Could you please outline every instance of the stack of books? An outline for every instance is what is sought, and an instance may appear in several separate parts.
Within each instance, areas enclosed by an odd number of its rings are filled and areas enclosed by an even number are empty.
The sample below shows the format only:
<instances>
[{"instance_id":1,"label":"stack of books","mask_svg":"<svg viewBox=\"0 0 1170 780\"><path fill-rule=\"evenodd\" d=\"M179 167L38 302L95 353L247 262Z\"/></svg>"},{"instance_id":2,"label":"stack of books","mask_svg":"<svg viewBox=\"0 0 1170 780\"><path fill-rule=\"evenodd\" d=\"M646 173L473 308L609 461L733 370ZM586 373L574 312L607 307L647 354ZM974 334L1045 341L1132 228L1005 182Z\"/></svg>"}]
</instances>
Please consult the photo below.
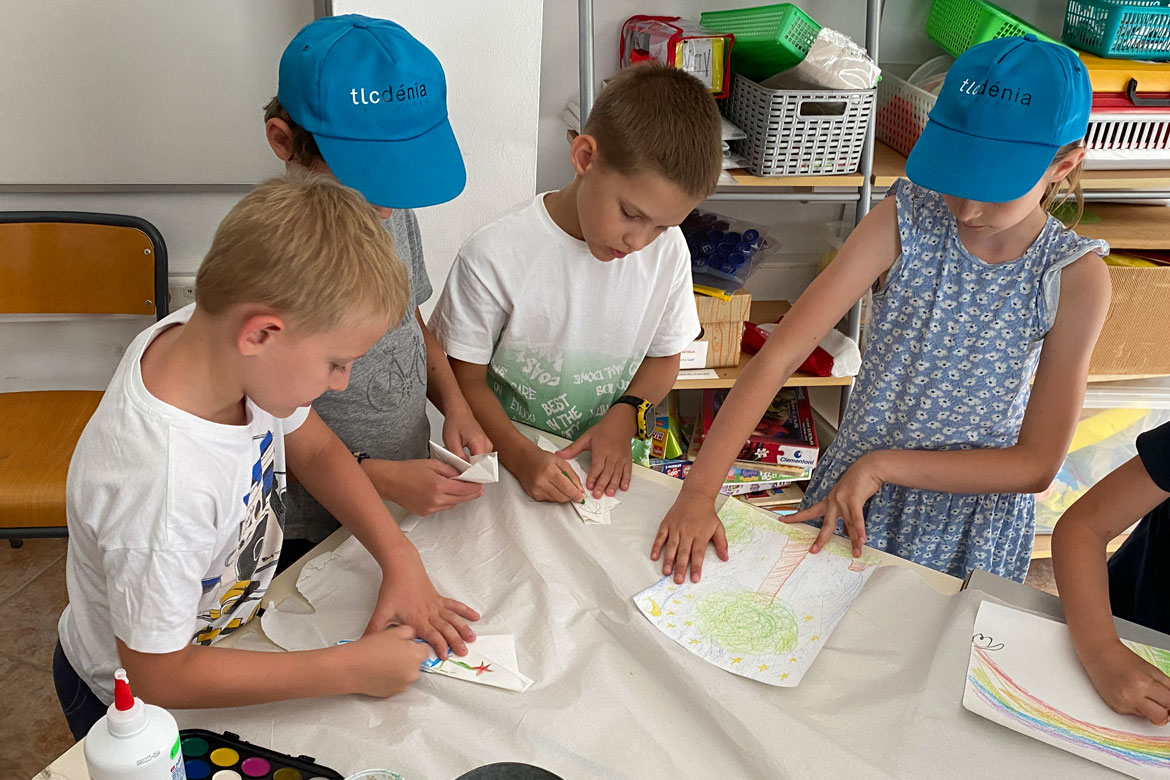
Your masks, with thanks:
<instances>
[{"instance_id":1,"label":"stack of books","mask_svg":"<svg viewBox=\"0 0 1170 780\"><path fill-rule=\"evenodd\" d=\"M728 473L721 490L723 494L736 496L755 505L775 511L793 507L803 499L803 491L796 483L808 480L816 464L819 453L811 407L804 388L784 388L775 398L756 429L745 443ZM703 415L694 422L685 457L652 461L650 467L682 480L687 476L728 390L704 390Z\"/></svg>"}]
</instances>

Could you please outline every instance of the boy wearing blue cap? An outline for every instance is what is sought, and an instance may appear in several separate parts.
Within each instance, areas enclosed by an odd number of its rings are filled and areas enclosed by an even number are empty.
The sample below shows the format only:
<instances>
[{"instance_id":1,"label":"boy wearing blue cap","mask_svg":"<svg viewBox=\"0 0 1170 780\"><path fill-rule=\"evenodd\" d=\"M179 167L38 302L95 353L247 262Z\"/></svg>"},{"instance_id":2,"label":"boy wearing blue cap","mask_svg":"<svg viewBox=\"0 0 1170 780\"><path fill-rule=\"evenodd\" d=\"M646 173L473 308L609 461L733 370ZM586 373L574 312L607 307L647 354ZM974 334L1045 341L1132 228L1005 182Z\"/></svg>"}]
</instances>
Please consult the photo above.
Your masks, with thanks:
<instances>
[{"instance_id":1,"label":"boy wearing blue cap","mask_svg":"<svg viewBox=\"0 0 1170 780\"><path fill-rule=\"evenodd\" d=\"M597 497L629 488L632 437L653 428L651 405L664 397L677 378L680 352L700 333L690 275L690 254L678 225L714 189L721 169L720 124L715 102L696 78L663 66L642 65L620 72L603 91L569 152L576 176L564 189L539 195L475 233L461 249L429 324L447 351L467 399L498 448L501 460L534 499L561 502L581 500L583 493L565 459L589 448L593 455L585 486ZM544 452L515 429L514 419L577 441L559 454Z\"/></svg>"},{"instance_id":2,"label":"boy wearing blue cap","mask_svg":"<svg viewBox=\"0 0 1170 780\"><path fill-rule=\"evenodd\" d=\"M322 391L345 389L351 363L372 346L407 307L407 276L381 223L361 196L328 177L303 174L264 182L243 198L222 221L196 277L196 302L146 329L130 345L73 454L67 481L69 603L60 619L52 672L59 699L75 739L83 737L113 699L113 672L124 666L143 698L167 708L219 707L354 692L389 697L416 679L427 649L413 640L416 633L445 656L449 644L462 654L474 636L464 620L478 618L473 609L436 593L413 546L405 537L354 460L309 405ZM301 474L306 487L343 520L383 569L383 582L364 637L348 645L304 652L271 654L210 646L257 616L280 557L286 467Z\"/></svg>"},{"instance_id":3,"label":"boy wearing blue cap","mask_svg":"<svg viewBox=\"0 0 1170 780\"><path fill-rule=\"evenodd\" d=\"M1064 458L1081 407L1091 353L1109 305L1109 275L1100 257L1108 251L1104 242L1081 239L1048 213L1061 186L1077 187L1092 91L1085 68L1072 50L1029 37L997 39L968 49L951 67L928 122L907 163L907 176L856 228L832 264L806 290L731 391L673 508L662 522L650 555L681 583L688 567L697 582L708 542L714 539L719 557L727 559L726 537L712 505L725 471L779 386L865 291L877 283L863 364L838 434L815 470L801 511L782 519L789 523L825 518L811 551L817 552L842 520L856 556L864 543L962 578L977 567L1022 582L1029 566L1034 526L1034 494L1047 488Z\"/></svg>"},{"instance_id":4,"label":"boy wearing blue cap","mask_svg":"<svg viewBox=\"0 0 1170 780\"><path fill-rule=\"evenodd\" d=\"M435 205L456 197L464 188L466 176L460 151L447 116L445 75L436 56L405 29L391 21L355 15L322 18L304 27L287 46L280 63L278 94L265 109L266 134L273 152L290 167L328 173L363 194L385 221L410 275L412 301L404 317L362 358L354 363L347 391L325 393L313 406L349 448L382 496L419 515L429 515L483 495L481 486L455 480L456 470L428 457L429 423L425 412L428 397L444 415L443 442L452 452L486 453L493 448L465 401L442 350L423 323L417 309L433 292L423 259L421 239L413 208ZM297 483L289 485L285 566L337 528L337 521Z\"/></svg>"}]
</instances>

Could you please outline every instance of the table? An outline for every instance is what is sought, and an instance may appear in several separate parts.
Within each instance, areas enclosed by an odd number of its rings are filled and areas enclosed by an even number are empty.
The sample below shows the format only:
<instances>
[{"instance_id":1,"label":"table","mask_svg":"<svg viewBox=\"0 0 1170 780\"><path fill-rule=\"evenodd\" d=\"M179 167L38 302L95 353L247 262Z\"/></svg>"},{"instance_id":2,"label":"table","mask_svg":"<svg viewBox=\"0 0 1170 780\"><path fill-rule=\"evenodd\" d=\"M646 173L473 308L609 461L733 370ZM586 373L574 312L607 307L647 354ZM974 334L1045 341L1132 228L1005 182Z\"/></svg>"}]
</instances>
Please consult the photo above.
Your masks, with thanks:
<instances>
[{"instance_id":1,"label":"table","mask_svg":"<svg viewBox=\"0 0 1170 780\"><path fill-rule=\"evenodd\" d=\"M583 526L569 507L530 503L506 472L478 505L414 522L410 533L440 591L469 601L485 615L481 632L516 632L522 670L538 682L526 694L516 694L440 678L425 678L399 697L383 701L354 696L232 709L175 712L181 726L235 731L248 741L293 753L310 753L343 773L379 764L403 772L407 780L448 779L481 764L499 760L529 760L569 778L668 776L686 769L703 773L717 757L724 776L875 777L928 777L932 760L954 756L952 777L1035 777L1035 762L1082 777L1095 777L1099 768L961 711L959 703L971 624L981 594L959 591L958 579L882 554L883 563L798 688L776 689L722 671L684 652L640 616L630 597L658 579L657 568L646 556L651 537L680 483L655 472L637 468L637 477L609 526ZM87 780L79 744L51 765L38 780ZM299 564L274 580L265 603L293 595ZM255 621L224 642L258 641L259 628ZM313 552L318 556L341 544L348 535L339 530Z\"/></svg>"}]
</instances>

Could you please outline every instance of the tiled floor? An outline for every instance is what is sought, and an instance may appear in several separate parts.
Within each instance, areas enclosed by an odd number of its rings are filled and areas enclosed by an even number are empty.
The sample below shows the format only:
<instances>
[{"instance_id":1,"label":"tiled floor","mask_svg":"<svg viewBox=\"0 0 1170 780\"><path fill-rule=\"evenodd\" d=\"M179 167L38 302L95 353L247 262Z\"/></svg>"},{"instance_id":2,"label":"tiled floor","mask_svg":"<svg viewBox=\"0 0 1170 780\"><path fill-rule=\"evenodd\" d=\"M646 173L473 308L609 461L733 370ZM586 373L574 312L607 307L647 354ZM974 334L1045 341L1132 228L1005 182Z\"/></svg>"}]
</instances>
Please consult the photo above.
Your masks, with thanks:
<instances>
[{"instance_id":1,"label":"tiled floor","mask_svg":"<svg viewBox=\"0 0 1170 780\"><path fill-rule=\"evenodd\" d=\"M0 641L0 694L6 701L0 715L0 778L7 780L29 780L73 743L60 711L53 688L51 665L58 617L67 601L64 577L66 542L62 539L45 540L27 540L21 549L12 549L6 541L0 540ZM1055 593L1050 561L1037 560L1029 573L1028 584Z\"/></svg>"},{"instance_id":2,"label":"tiled floor","mask_svg":"<svg viewBox=\"0 0 1170 780\"><path fill-rule=\"evenodd\" d=\"M0 709L0 733L7 735L0 742L0 778L18 780L30 779L73 743L56 699L52 677L52 654L57 637L56 623L66 602L65 571L66 540L62 539L26 540L21 549L13 549L6 540L0 540L0 695L6 702Z\"/></svg>"}]
</instances>

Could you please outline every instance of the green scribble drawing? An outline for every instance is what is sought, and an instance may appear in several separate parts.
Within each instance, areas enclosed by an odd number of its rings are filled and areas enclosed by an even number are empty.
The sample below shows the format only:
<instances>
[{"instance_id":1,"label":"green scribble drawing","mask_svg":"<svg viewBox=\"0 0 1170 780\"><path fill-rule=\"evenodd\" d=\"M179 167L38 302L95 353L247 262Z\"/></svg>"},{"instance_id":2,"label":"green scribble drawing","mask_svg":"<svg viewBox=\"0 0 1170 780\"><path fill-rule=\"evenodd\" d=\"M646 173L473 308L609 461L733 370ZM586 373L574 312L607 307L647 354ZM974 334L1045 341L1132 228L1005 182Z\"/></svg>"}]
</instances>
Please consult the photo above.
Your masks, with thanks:
<instances>
[{"instance_id":1,"label":"green scribble drawing","mask_svg":"<svg viewBox=\"0 0 1170 780\"><path fill-rule=\"evenodd\" d=\"M1126 642L1126 645L1140 657L1156 667L1166 674L1170 674L1170 651L1163 649L1147 645L1134 642Z\"/></svg>"},{"instance_id":2,"label":"green scribble drawing","mask_svg":"<svg viewBox=\"0 0 1170 780\"><path fill-rule=\"evenodd\" d=\"M786 534L785 544L773 568L767 573L756 591L730 592L709 596L699 608L700 630L718 643L725 651L757 654L786 652L795 648L798 638L796 618L790 607L778 598L779 592L808 554L810 541Z\"/></svg>"},{"instance_id":3,"label":"green scribble drawing","mask_svg":"<svg viewBox=\"0 0 1170 780\"><path fill-rule=\"evenodd\" d=\"M771 514L736 499L729 497L718 513L724 528L729 546L745 546L753 540L758 532L779 533L790 538L807 538L810 544L814 535L809 529L799 526L789 525L777 520Z\"/></svg>"},{"instance_id":4,"label":"green scribble drawing","mask_svg":"<svg viewBox=\"0 0 1170 780\"><path fill-rule=\"evenodd\" d=\"M878 557L864 550L861 556L855 558L852 553L852 548L849 542L842 542L831 539L829 543L823 548L823 552L840 557L845 557L850 560L849 571L862 572L868 567L877 565L879 561Z\"/></svg>"},{"instance_id":5,"label":"green scribble drawing","mask_svg":"<svg viewBox=\"0 0 1170 780\"><path fill-rule=\"evenodd\" d=\"M749 512L737 511L742 503L729 498L719 512L720 519L724 526L727 541L729 546L745 546L754 538L757 528Z\"/></svg>"},{"instance_id":6,"label":"green scribble drawing","mask_svg":"<svg viewBox=\"0 0 1170 780\"><path fill-rule=\"evenodd\" d=\"M713 594L704 599L697 610L698 626L701 633L716 642L728 653L761 654L787 652L796 646L798 635L796 618L791 609L781 601L773 600L757 592L742 591Z\"/></svg>"}]
</instances>

